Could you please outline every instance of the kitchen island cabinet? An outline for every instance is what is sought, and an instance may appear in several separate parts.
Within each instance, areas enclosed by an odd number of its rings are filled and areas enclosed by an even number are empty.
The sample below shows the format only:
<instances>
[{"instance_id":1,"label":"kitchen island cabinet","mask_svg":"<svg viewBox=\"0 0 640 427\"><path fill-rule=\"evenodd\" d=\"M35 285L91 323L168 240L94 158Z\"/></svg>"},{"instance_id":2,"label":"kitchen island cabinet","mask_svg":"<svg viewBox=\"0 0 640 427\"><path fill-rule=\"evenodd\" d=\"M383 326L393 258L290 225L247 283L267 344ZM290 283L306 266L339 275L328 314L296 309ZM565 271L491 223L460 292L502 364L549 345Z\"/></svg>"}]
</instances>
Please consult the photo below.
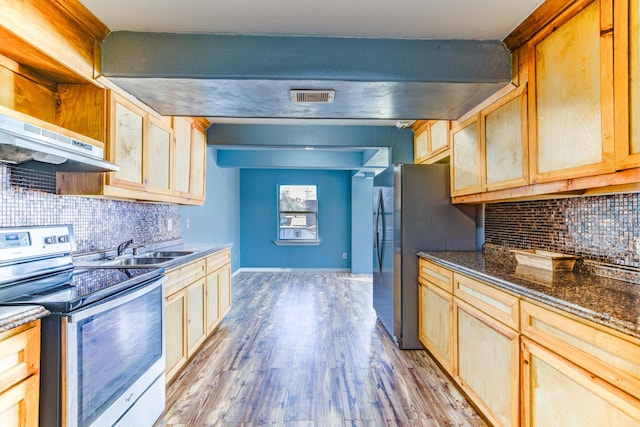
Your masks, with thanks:
<instances>
[{"instance_id":1,"label":"kitchen island cabinet","mask_svg":"<svg viewBox=\"0 0 640 427\"><path fill-rule=\"evenodd\" d=\"M180 266L170 269L166 272L167 278L165 294L165 306L166 326L165 330L166 358L165 378L167 382L171 381L188 361L199 349L206 339L215 329L231 307L230 297L231 293L230 268L230 250L225 248Z\"/></svg>"},{"instance_id":2,"label":"kitchen island cabinet","mask_svg":"<svg viewBox=\"0 0 640 427\"><path fill-rule=\"evenodd\" d=\"M26 324L0 333L0 385L0 418L2 426L17 426L34 427L38 426L39 406L40 332L40 321L36 320Z\"/></svg>"}]
</instances>

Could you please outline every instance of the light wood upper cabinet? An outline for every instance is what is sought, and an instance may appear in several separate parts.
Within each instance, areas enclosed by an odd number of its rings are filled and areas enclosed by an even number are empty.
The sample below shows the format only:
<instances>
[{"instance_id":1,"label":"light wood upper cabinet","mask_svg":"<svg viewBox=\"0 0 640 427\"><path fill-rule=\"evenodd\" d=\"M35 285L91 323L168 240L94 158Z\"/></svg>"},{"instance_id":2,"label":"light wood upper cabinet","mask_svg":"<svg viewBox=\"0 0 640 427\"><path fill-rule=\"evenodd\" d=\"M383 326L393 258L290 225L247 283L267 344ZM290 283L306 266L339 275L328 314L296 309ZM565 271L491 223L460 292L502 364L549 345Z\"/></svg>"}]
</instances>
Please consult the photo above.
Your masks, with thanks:
<instances>
[{"instance_id":1,"label":"light wood upper cabinet","mask_svg":"<svg viewBox=\"0 0 640 427\"><path fill-rule=\"evenodd\" d=\"M190 162L191 166L190 195L193 200L203 200L205 193L206 158L206 141L204 132L194 126L192 130L191 157Z\"/></svg>"},{"instance_id":2,"label":"light wood upper cabinet","mask_svg":"<svg viewBox=\"0 0 640 427\"><path fill-rule=\"evenodd\" d=\"M451 131L451 148L452 152L451 161L451 178L452 196L476 193L482 190L483 173L482 169L482 150L480 136L479 116L476 115L468 120L453 127Z\"/></svg>"},{"instance_id":3,"label":"light wood upper cabinet","mask_svg":"<svg viewBox=\"0 0 640 427\"><path fill-rule=\"evenodd\" d=\"M143 168L143 144L146 134L146 112L113 92L111 92L110 105L110 111L111 117L109 139L109 160L115 163L120 167L120 171L109 173L108 185L136 189L144 189Z\"/></svg>"},{"instance_id":4,"label":"light wood upper cabinet","mask_svg":"<svg viewBox=\"0 0 640 427\"><path fill-rule=\"evenodd\" d=\"M189 201L189 203L201 204L204 199L205 193L206 155L206 141L205 132L197 125L193 119L181 117L174 117L173 122L173 126L175 135L174 184L174 194L175 194Z\"/></svg>"},{"instance_id":5,"label":"light wood upper cabinet","mask_svg":"<svg viewBox=\"0 0 640 427\"><path fill-rule=\"evenodd\" d=\"M613 47L611 2L607 0L595 0L590 5L588 1L578 1L571 6L530 41L531 58L529 64L529 112L531 151L531 172L534 182L545 182L600 174L614 171L613 106Z\"/></svg>"},{"instance_id":6,"label":"light wood upper cabinet","mask_svg":"<svg viewBox=\"0 0 640 427\"><path fill-rule=\"evenodd\" d=\"M174 190L179 194L185 197L188 197L190 186L190 175L192 126L191 120L183 117L173 117L173 124L175 139L175 157L174 162L175 166L174 183Z\"/></svg>"},{"instance_id":7,"label":"light wood upper cabinet","mask_svg":"<svg viewBox=\"0 0 640 427\"><path fill-rule=\"evenodd\" d=\"M420 122L413 126L414 132L414 163L435 163L443 160L449 157L449 141L450 121L440 120L431 120Z\"/></svg>"},{"instance_id":8,"label":"light wood upper cabinet","mask_svg":"<svg viewBox=\"0 0 640 427\"><path fill-rule=\"evenodd\" d=\"M484 139L485 165L486 189L490 191L503 188L508 188L527 185L529 181L527 107L527 93L525 85L512 92L481 112L481 134Z\"/></svg>"},{"instance_id":9,"label":"light wood upper cabinet","mask_svg":"<svg viewBox=\"0 0 640 427\"><path fill-rule=\"evenodd\" d=\"M640 5L638 1L632 0L620 0L614 2L614 24L615 30L614 35L615 55L614 60L616 112L615 118L616 162L616 169L623 169L640 167Z\"/></svg>"},{"instance_id":10,"label":"light wood upper cabinet","mask_svg":"<svg viewBox=\"0 0 640 427\"><path fill-rule=\"evenodd\" d=\"M145 174L145 183L149 191L171 194L172 186L173 148L173 134L170 118L157 119L149 117L149 129L146 150L144 176Z\"/></svg>"}]
</instances>

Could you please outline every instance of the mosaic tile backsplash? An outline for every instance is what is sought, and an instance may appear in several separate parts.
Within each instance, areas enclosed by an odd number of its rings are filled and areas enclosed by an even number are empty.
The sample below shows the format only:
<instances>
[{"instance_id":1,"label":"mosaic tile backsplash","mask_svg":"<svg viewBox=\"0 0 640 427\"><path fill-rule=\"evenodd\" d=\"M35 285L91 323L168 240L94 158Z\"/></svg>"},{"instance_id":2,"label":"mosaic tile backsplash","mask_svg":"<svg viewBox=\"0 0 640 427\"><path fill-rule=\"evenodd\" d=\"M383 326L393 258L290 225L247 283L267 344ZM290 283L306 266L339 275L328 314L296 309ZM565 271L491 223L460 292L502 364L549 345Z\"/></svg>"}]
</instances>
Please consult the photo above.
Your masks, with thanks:
<instances>
[{"instance_id":1,"label":"mosaic tile backsplash","mask_svg":"<svg viewBox=\"0 0 640 427\"><path fill-rule=\"evenodd\" d=\"M640 256L636 251L640 241L640 193L612 195L491 204L485 205L485 243L523 249L541 249L576 255L588 260L627 267L640 267Z\"/></svg>"},{"instance_id":2,"label":"mosaic tile backsplash","mask_svg":"<svg viewBox=\"0 0 640 427\"><path fill-rule=\"evenodd\" d=\"M173 205L129 202L70 196L61 196L41 191L35 191L17 186L11 183L11 171L7 165L0 163L0 227L39 225L72 224L79 253L114 248L121 242L133 238L136 243L151 243L180 237L180 214L178 206ZM167 230L169 219L172 223L172 231Z\"/></svg>"}]
</instances>

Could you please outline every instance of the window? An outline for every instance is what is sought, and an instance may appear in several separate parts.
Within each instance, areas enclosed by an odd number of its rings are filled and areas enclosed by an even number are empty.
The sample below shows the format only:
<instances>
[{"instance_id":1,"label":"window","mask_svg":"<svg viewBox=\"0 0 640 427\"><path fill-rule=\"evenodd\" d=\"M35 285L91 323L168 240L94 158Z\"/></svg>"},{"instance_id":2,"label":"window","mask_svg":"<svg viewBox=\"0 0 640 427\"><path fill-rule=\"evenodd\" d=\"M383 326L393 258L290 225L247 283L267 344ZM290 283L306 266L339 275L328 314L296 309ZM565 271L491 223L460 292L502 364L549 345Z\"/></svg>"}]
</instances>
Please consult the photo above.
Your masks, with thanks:
<instances>
[{"instance_id":1,"label":"window","mask_svg":"<svg viewBox=\"0 0 640 427\"><path fill-rule=\"evenodd\" d=\"M279 195L278 242L295 243L301 243L318 242L317 217L317 186L313 185L279 185Z\"/></svg>"}]
</instances>

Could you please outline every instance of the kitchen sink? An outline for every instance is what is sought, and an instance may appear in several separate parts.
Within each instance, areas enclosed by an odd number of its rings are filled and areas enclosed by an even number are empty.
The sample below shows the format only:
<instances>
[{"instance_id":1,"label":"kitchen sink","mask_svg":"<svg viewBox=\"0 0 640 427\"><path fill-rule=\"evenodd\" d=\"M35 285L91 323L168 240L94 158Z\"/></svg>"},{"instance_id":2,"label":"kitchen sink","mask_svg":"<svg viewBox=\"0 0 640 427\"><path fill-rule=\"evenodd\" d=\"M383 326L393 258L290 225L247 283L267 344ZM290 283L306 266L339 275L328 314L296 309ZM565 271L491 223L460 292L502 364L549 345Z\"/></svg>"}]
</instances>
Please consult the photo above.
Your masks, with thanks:
<instances>
[{"instance_id":1,"label":"kitchen sink","mask_svg":"<svg viewBox=\"0 0 640 427\"><path fill-rule=\"evenodd\" d=\"M189 255L195 253L195 251L155 251L151 252L147 252L136 256L136 258L174 258Z\"/></svg>"},{"instance_id":2,"label":"kitchen sink","mask_svg":"<svg viewBox=\"0 0 640 427\"><path fill-rule=\"evenodd\" d=\"M107 266L131 266L154 265L161 264L172 260L172 257L129 257L108 261L103 263L100 265Z\"/></svg>"}]
</instances>

